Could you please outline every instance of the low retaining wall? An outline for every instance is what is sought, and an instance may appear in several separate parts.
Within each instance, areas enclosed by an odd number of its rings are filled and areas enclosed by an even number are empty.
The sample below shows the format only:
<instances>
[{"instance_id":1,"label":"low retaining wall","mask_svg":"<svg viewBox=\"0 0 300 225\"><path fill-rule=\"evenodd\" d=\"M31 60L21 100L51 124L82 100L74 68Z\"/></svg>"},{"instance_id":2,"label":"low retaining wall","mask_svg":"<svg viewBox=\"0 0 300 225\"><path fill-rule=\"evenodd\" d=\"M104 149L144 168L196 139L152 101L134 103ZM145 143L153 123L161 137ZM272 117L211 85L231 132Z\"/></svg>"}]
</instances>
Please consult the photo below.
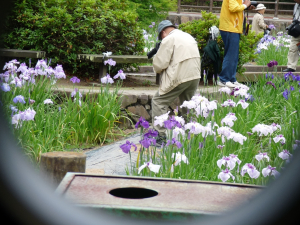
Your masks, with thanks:
<instances>
[{"instance_id":1,"label":"low retaining wall","mask_svg":"<svg viewBox=\"0 0 300 225\"><path fill-rule=\"evenodd\" d=\"M154 95L148 95L144 94L138 95L131 94L133 95L120 95L121 99L121 110L120 114L121 118L117 124L120 128L125 129L130 128L134 128L135 123L142 117L146 119L148 122L152 123L152 106L151 102ZM61 102L62 100L68 96L70 96L72 91L62 89L58 89L53 91L58 97ZM181 113L181 109L179 108L180 104L179 98L176 98L174 102L170 104L169 110L172 111L178 107L179 113ZM82 96L84 99L88 92L84 91L81 91ZM98 95L97 91L90 94L93 95ZM152 92L155 93L155 91Z\"/></svg>"},{"instance_id":2,"label":"low retaining wall","mask_svg":"<svg viewBox=\"0 0 300 225\"><path fill-rule=\"evenodd\" d=\"M201 13L196 13L182 12L181 14L173 13L169 13L168 17L166 18L169 20L174 24L180 24L188 22L193 20L197 20L202 19L202 17ZM268 18L264 18L265 23L269 25L269 24L273 24L276 28L277 31L285 30L286 27L291 23L293 15L292 17L292 14L289 18L288 16L287 19L278 19ZM249 13L249 23L252 24L252 18L254 14L255 13L251 13L250 15ZM217 17L219 17L219 14L217 14Z\"/></svg>"}]
</instances>

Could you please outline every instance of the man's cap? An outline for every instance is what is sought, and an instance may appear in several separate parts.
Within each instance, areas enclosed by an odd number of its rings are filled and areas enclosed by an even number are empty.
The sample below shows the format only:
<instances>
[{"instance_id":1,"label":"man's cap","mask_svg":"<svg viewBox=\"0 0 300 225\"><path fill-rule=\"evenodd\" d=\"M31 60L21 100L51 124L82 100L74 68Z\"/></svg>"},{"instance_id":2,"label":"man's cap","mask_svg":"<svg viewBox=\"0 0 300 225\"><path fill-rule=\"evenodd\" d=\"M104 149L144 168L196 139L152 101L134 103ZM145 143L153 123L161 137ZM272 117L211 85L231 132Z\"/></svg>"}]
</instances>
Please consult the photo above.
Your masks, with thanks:
<instances>
[{"instance_id":1,"label":"man's cap","mask_svg":"<svg viewBox=\"0 0 300 225\"><path fill-rule=\"evenodd\" d=\"M158 36L159 40L163 39L161 38L161 34L162 30L168 27L172 27L176 28L177 27L170 22L172 21L167 20L163 20L163 21L159 23L157 31L158 32Z\"/></svg>"}]
</instances>

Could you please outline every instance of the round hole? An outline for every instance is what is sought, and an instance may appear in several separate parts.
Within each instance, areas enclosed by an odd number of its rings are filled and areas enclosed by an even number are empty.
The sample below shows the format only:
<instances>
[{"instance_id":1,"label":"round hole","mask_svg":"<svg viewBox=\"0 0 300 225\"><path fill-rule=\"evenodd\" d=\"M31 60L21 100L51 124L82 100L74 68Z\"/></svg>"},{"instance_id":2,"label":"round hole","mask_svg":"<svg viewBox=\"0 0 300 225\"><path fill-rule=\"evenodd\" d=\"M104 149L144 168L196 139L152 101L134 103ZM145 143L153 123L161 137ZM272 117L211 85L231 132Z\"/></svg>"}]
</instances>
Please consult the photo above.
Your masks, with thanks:
<instances>
[{"instance_id":1,"label":"round hole","mask_svg":"<svg viewBox=\"0 0 300 225\"><path fill-rule=\"evenodd\" d=\"M143 188L128 187L126 188L119 188L111 190L109 193L114 196L117 197L131 199L140 199L153 197L158 195L158 192L149 189Z\"/></svg>"}]
</instances>

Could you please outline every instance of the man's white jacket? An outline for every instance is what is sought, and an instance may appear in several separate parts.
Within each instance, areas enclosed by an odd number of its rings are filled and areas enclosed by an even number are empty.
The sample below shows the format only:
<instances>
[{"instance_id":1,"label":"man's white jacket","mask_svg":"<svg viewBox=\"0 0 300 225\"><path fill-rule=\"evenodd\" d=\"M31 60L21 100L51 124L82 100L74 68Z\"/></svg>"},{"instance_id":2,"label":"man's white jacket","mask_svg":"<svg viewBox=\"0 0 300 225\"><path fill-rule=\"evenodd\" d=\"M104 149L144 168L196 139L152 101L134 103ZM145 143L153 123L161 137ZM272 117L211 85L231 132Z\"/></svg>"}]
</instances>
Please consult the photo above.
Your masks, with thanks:
<instances>
[{"instance_id":1,"label":"man's white jacket","mask_svg":"<svg viewBox=\"0 0 300 225\"><path fill-rule=\"evenodd\" d=\"M193 37L189 34L178 29L174 29L162 41L159 49L153 59L153 63L154 71L160 74L160 81L159 94L163 95L169 92L177 86L182 83L193 80L201 78L201 67L200 56L198 48L197 43Z\"/></svg>"}]
</instances>

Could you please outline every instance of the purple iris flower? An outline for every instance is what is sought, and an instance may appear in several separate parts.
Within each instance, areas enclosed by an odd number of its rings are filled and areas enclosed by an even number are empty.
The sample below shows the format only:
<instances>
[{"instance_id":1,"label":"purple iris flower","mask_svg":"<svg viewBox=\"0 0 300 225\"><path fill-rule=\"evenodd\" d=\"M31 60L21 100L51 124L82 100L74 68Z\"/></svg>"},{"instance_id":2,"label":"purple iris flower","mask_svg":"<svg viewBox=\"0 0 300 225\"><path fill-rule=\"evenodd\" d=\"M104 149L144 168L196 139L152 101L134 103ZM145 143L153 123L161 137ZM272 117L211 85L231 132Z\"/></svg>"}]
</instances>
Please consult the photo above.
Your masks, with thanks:
<instances>
[{"instance_id":1,"label":"purple iris flower","mask_svg":"<svg viewBox=\"0 0 300 225\"><path fill-rule=\"evenodd\" d=\"M139 126L140 125L146 129L150 128L149 127L149 123L142 117L141 116L139 120L135 125L136 130Z\"/></svg>"},{"instance_id":2,"label":"purple iris flower","mask_svg":"<svg viewBox=\"0 0 300 225\"><path fill-rule=\"evenodd\" d=\"M298 73L295 77L295 81L300 81L300 75Z\"/></svg>"},{"instance_id":3,"label":"purple iris flower","mask_svg":"<svg viewBox=\"0 0 300 225\"><path fill-rule=\"evenodd\" d=\"M144 134L144 137L150 138L153 137L157 137L158 136L158 132L156 130L150 129L149 129L147 133Z\"/></svg>"},{"instance_id":4,"label":"purple iris flower","mask_svg":"<svg viewBox=\"0 0 300 225\"><path fill-rule=\"evenodd\" d=\"M187 138L189 141L191 138L191 132L189 132Z\"/></svg>"},{"instance_id":5,"label":"purple iris flower","mask_svg":"<svg viewBox=\"0 0 300 225\"><path fill-rule=\"evenodd\" d=\"M149 28L153 28L153 25L149 25Z\"/></svg>"},{"instance_id":6,"label":"purple iris flower","mask_svg":"<svg viewBox=\"0 0 300 225\"><path fill-rule=\"evenodd\" d=\"M104 65L109 64L107 65L114 66L116 65L116 63L113 59L109 59L105 61L104 60Z\"/></svg>"},{"instance_id":7,"label":"purple iris flower","mask_svg":"<svg viewBox=\"0 0 300 225\"><path fill-rule=\"evenodd\" d=\"M286 89L283 93L283 97L287 100L288 100L288 96L290 92Z\"/></svg>"},{"instance_id":8,"label":"purple iris flower","mask_svg":"<svg viewBox=\"0 0 300 225\"><path fill-rule=\"evenodd\" d=\"M292 86L290 86L290 90L292 91L296 89Z\"/></svg>"},{"instance_id":9,"label":"purple iris flower","mask_svg":"<svg viewBox=\"0 0 300 225\"><path fill-rule=\"evenodd\" d=\"M218 145L217 148L219 148L221 150L226 146L224 145Z\"/></svg>"},{"instance_id":10,"label":"purple iris flower","mask_svg":"<svg viewBox=\"0 0 300 225\"><path fill-rule=\"evenodd\" d=\"M17 112L18 111L17 107L16 107L12 105L10 105L10 110L11 108L12 112Z\"/></svg>"},{"instance_id":11,"label":"purple iris flower","mask_svg":"<svg viewBox=\"0 0 300 225\"><path fill-rule=\"evenodd\" d=\"M172 116L169 120L165 121L164 122L164 126L168 129L172 129L172 128L177 126L177 127L181 128L182 127L180 123L176 120L175 121L174 116Z\"/></svg>"},{"instance_id":12,"label":"purple iris flower","mask_svg":"<svg viewBox=\"0 0 300 225\"><path fill-rule=\"evenodd\" d=\"M274 75L269 73L268 73L265 75L267 80L269 78L274 79Z\"/></svg>"},{"instance_id":13,"label":"purple iris flower","mask_svg":"<svg viewBox=\"0 0 300 225\"><path fill-rule=\"evenodd\" d=\"M133 143L127 140L126 143L121 145L120 147L124 153L128 154L132 146L136 147L135 148L135 152L137 150L137 146Z\"/></svg>"},{"instance_id":14,"label":"purple iris flower","mask_svg":"<svg viewBox=\"0 0 300 225\"><path fill-rule=\"evenodd\" d=\"M14 104L15 103L21 102L19 103L25 104L26 103L24 97L21 95L19 95L17 96L13 99Z\"/></svg>"},{"instance_id":15,"label":"purple iris flower","mask_svg":"<svg viewBox=\"0 0 300 225\"><path fill-rule=\"evenodd\" d=\"M23 112L20 113L20 116L23 121L25 121L34 120L34 119L36 112L35 110L29 108L27 109Z\"/></svg>"},{"instance_id":16,"label":"purple iris flower","mask_svg":"<svg viewBox=\"0 0 300 225\"><path fill-rule=\"evenodd\" d=\"M273 24L269 24L271 25L268 25L268 28L272 30L272 29L276 29L274 25Z\"/></svg>"},{"instance_id":17,"label":"purple iris flower","mask_svg":"<svg viewBox=\"0 0 300 225\"><path fill-rule=\"evenodd\" d=\"M199 142L199 149L202 149L204 146L203 142Z\"/></svg>"},{"instance_id":18,"label":"purple iris flower","mask_svg":"<svg viewBox=\"0 0 300 225\"><path fill-rule=\"evenodd\" d=\"M274 66L273 62L271 61L266 65L271 68L272 67Z\"/></svg>"},{"instance_id":19,"label":"purple iris flower","mask_svg":"<svg viewBox=\"0 0 300 225\"><path fill-rule=\"evenodd\" d=\"M2 91L7 92L9 92L11 89L9 85L10 84L5 83L4 82L1 86Z\"/></svg>"},{"instance_id":20,"label":"purple iris flower","mask_svg":"<svg viewBox=\"0 0 300 225\"><path fill-rule=\"evenodd\" d=\"M252 102L256 99L252 96L254 95L250 95L244 99L246 100L244 101L250 101Z\"/></svg>"},{"instance_id":21,"label":"purple iris flower","mask_svg":"<svg viewBox=\"0 0 300 225\"><path fill-rule=\"evenodd\" d=\"M286 82L289 78L289 76L293 76L293 73L291 72L287 72L289 73L284 74L284 78Z\"/></svg>"},{"instance_id":22,"label":"purple iris flower","mask_svg":"<svg viewBox=\"0 0 300 225\"><path fill-rule=\"evenodd\" d=\"M34 104L35 102L35 100L29 98L29 104Z\"/></svg>"},{"instance_id":23,"label":"purple iris flower","mask_svg":"<svg viewBox=\"0 0 300 225\"><path fill-rule=\"evenodd\" d=\"M144 139L140 141L139 141L141 145L145 148L149 148L151 144L156 145L156 139L152 138L150 138L144 137Z\"/></svg>"},{"instance_id":24,"label":"purple iris flower","mask_svg":"<svg viewBox=\"0 0 300 225\"><path fill-rule=\"evenodd\" d=\"M179 148L183 147L182 146L181 142L180 142L174 138L172 138L171 142L169 139L167 142L166 146L169 146L171 144L177 144L175 145Z\"/></svg>"},{"instance_id":25,"label":"purple iris flower","mask_svg":"<svg viewBox=\"0 0 300 225\"><path fill-rule=\"evenodd\" d=\"M268 84L273 86L275 90L276 88L275 84L269 81L269 82L266 83L267 86Z\"/></svg>"},{"instance_id":26,"label":"purple iris flower","mask_svg":"<svg viewBox=\"0 0 300 225\"><path fill-rule=\"evenodd\" d=\"M270 61L267 65L269 67L277 66L278 64L278 62L274 60Z\"/></svg>"},{"instance_id":27,"label":"purple iris flower","mask_svg":"<svg viewBox=\"0 0 300 225\"><path fill-rule=\"evenodd\" d=\"M69 80L73 83L80 83L80 79L75 76L73 77Z\"/></svg>"}]
</instances>

